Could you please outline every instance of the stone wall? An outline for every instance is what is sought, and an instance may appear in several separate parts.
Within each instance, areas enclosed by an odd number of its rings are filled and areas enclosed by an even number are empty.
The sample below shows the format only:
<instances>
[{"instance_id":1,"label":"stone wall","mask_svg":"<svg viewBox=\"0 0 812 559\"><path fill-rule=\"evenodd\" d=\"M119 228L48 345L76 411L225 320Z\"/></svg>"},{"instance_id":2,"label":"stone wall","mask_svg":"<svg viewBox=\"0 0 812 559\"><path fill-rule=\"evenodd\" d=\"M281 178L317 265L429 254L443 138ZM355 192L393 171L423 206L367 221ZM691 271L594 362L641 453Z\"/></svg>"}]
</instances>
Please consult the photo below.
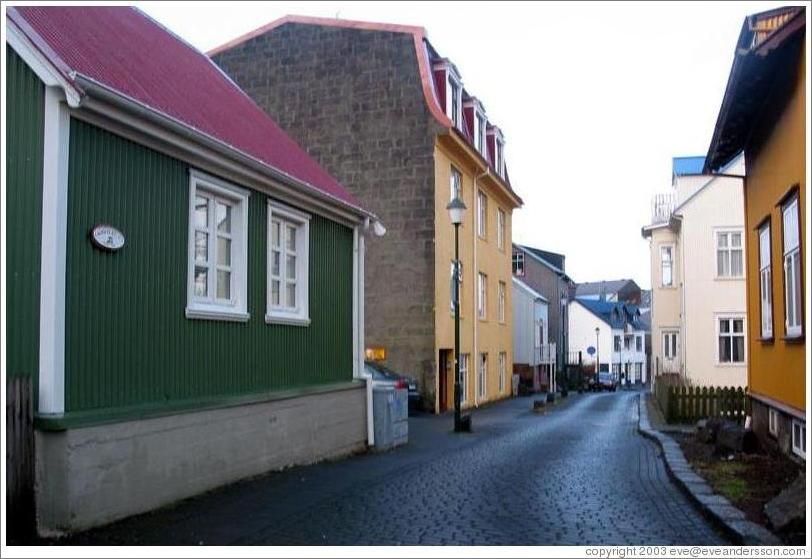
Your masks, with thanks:
<instances>
[{"instance_id":1,"label":"stone wall","mask_svg":"<svg viewBox=\"0 0 812 559\"><path fill-rule=\"evenodd\" d=\"M369 237L367 244L365 283L365 346L384 346L387 350L387 366L418 378L429 402L433 403L435 361L434 348L434 140L440 129L429 113L421 86L413 38L410 34L288 23L214 56L213 60L326 169L358 198L363 206L380 217L388 232L383 238Z\"/></svg>"},{"instance_id":2,"label":"stone wall","mask_svg":"<svg viewBox=\"0 0 812 559\"><path fill-rule=\"evenodd\" d=\"M36 442L37 464L37 512L39 533L50 536L85 529L160 507L232 482L283 468L347 455L366 448L366 391L363 383L353 383L346 389L262 403L52 432L38 431Z\"/></svg>"}]
</instances>

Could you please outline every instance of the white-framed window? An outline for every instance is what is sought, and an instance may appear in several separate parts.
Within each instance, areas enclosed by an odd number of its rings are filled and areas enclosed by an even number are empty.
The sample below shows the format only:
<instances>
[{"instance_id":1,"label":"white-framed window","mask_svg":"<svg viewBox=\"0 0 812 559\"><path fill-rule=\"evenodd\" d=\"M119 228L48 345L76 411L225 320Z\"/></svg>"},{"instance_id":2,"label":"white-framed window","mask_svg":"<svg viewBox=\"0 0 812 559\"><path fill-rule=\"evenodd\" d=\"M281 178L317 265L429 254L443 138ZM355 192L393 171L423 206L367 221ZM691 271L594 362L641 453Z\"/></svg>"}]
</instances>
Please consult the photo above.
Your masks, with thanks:
<instances>
[{"instance_id":1,"label":"white-framed window","mask_svg":"<svg viewBox=\"0 0 812 559\"><path fill-rule=\"evenodd\" d=\"M500 394L504 391L505 387L506 369L506 352L500 352L498 358L498 390Z\"/></svg>"},{"instance_id":2,"label":"white-framed window","mask_svg":"<svg viewBox=\"0 0 812 559\"><path fill-rule=\"evenodd\" d=\"M477 215L478 219L477 226L478 235L483 238L487 238L487 203L488 205L487 196L480 190L477 197Z\"/></svg>"},{"instance_id":3,"label":"white-framed window","mask_svg":"<svg viewBox=\"0 0 812 559\"><path fill-rule=\"evenodd\" d=\"M719 363L744 363L745 357L745 342L744 321L744 317L723 317L718 319L718 353L717 357Z\"/></svg>"},{"instance_id":4,"label":"white-framed window","mask_svg":"<svg viewBox=\"0 0 812 559\"><path fill-rule=\"evenodd\" d=\"M614 374L619 376L621 372L621 364L617 363L616 363L612 365L612 371Z\"/></svg>"},{"instance_id":5,"label":"white-framed window","mask_svg":"<svg viewBox=\"0 0 812 559\"><path fill-rule=\"evenodd\" d=\"M450 303L451 311L453 314L455 310L454 303L456 289L455 272L455 263L452 259L450 267L450 293L451 299ZM458 269L460 290L459 293L460 315L462 315L463 301L463 294L464 292L462 288L463 278L463 264L460 260Z\"/></svg>"},{"instance_id":6,"label":"white-framed window","mask_svg":"<svg viewBox=\"0 0 812 559\"><path fill-rule=\"evenodd\" d=\"M792 419L792 449L795 454L805 459L806 447L806 428L804 423L796 419Z\"/></svg>"},{"instance_id":7,"label":"white-framed window","mask_svg":"<svg viewBox=\"0 0 812 559\"><path fill-rule=\"evenodd\" d=\"M500 177L504 178L505 173L504 170L504 143L498 136L495 140L495 168Z\"/></svg>"},{"instance_id":8,"label":"white-framed window","mask_svg":"<svg viewBox=\"0 0 812 559\"><path fill-rule=\"evenodd\" d=\"M678 332L674 331L670 331L668 332L663 332L662 336L663 346L663 353L664 359L673 360L677 358L678 344Z\"/></svg>"},{"instance_id":9,"label":"white-framed window","mask_svg":"<svg viewBox=\"0 0 812 559\"><path fill-rule=\"evenodd\" d=\"M249 317L247 310L247 285L248 205L249 191L193 169L190 173L187 301L186 314L187 318L195 318L246 321Z\"/></svg>"},{"instance_id":10,"label":"white-framed window","mask_svg":"<svg viewBox=\"0 0 812 559\"><path fill-rule=\"evenodd\" d=\"M480 399L484 399L487 394L487 379L488 357L488 353L480 353L477 382L478 396Z\"/></svg>"},{"instance_id":11,"label":"white-framed window","mask_svg":"<svg viewBox=\"0 0 812 559\"><path fill-rule=\"evenodd\" d=\"M469 366L469 354L465 353L460 355L460 361L459 365L460 369L460 397L461 403L465 403L467 400L466 396L467 392L467 383Z\"/></svg>"},{"instance_id":12,"label":"white-framed window","mask_svg":"<svg viewBox=\"0 0 812 559\"><path fill-rule=\"evenodd\" d=\"M743 235L740 229L733 231L716 231L717 278L742 278L744 273L743 264L743 244L742 239Z\"/></svg>"},{"instance_id":13,"label":"white-framed window","mask_svg":"<svg viewBox=\"0 0 812 559\"><path fill-rule=\"evenodd\" d=\"M666 246L662 246L660 250L661 254L661 280L662 286L668 287L673 285L673 253L674 249L673 245L668 245Z\"/></svg>"},{"instance_id":14,"label":"white-framed window","mask_svg":"<svg viewBox=\"0 0 812 559\"><path fill-rule=\"evenodd\" d=\"M486 142L486 118L481 112L477 111L475 120L476 124L475 137L475 144L477 149L480 154L485 154Z\"/></svg>"},{"instance_id":15,"label":"white-framed window","mask_svg":"<svg viewBox=\"0 0 812 559\"><path fill-rule=\"evenodd\" d=\"M519 276L524 276L524 257L525 255L521 252L514 252L512 259L512 270L514 275Z\"/></svg>"},{"instance_id":16,"label":"white-framed window","mask_svg":"<svg viewBox=\"0 0 812 559\"><path fill-rule=\"evenodd\" d=\"M498 319L501 324L505 322L506 292L506 284L501 281L498 284Z\"/></svg>"},{"instance_id":17,"label":"white-framed window","mask_svg":"<svg viewBox=\"0 0 812 559\"><path fill-rule=\"evenodd\" d=\"M309 291L308 287L309 263L309 228L310 216L300 211L269 200L268 205L268 232L267 299L266 322L302 325L309 325Z\"/></svg>"},{"instance_id":18,"label":"white-framed window","mask_svg":"<svg viewBox=\"0 0 812 559\"><path fill-rule=\"evenodd\" d=\"M771 235L770 224L768 221L758 229L759 240L760 297L761 338L765 339L773 338L772 292L771 261Z\"/></svg>"},{"instance_id":19,"label":"white-framed window","mask_svg":"<svg viewBox=\"0 0 812 559\"><path fill-rule=\"evenodd\" d=\"M768 413L768 426L769 434L775 437L778 437L780 413L774 408L769 408Z\"/></svg>"},{"instance_id":20,"label":"white-framed window","mask_svg":"<svg viewBox=\"0 0 812 559\"><path fill-rule=\"evenodd\" d=\"M506 232L506 214L500 207L497 211L497 248L503 251Z\"/></svg>"},{"instance_id":21,"label":"white-framed window","mask_svg":"<svg viewBox=\"0 0 812 559\"><path fill-rule=\"evenodd\" d=\"M450 173L450 200L452 201L456 198L462 199L463 194L462 189L462 176L459 170L452 166Z\"/></svg>"},{"instance_id":22,"label":"white-framed window","mask_svg":"<svg viewBox=\"0 0 812 559\"><path fill-rule=\"evenodd\" d=\"M631 346L632 336L624 336L624 349L626 350L630 350Z\"/></svg>"},{"instance_id":23,"label":"white-framed window","mask_svg":"<svg viewBox=\"0 0 812 559\"><path fill-rule=\"evenodd\" d=\"M448 110L450 111L449 116L456 128L461 128L461 111L462 101L461 97L462 89L461 83L458 81L449 73L448 83L449 87L449 97Z\"/></svg>"},{"instance_id":24,"label":"white-framed window","mask_svg":"<svg viewBox=\"0 0 812 559\"><path fill-rule=\"evenodd\" d=\"M642 376L643 364L638 362L639 363L635 363L635 381L638 382L642 382Z\"/></svg>"},{"instance_id":25,"label":"white-framed window","mask_svg":"<svg viewBox=\"0 0 812 559\"><path fill-rule=\"evenodd\" d=\"M636 351L639 352L643 351L643 337L641 336L636 336Z\"/></svg>"},{"instance_id":26,"label":"white-framed window","mask_svg":"<svg viewBox=\"0 0 812 559\"><path fill-rule=\"evenodd\" d=\"M797 337L802 335L802 292L801 269L800 232L798 197L795 195L782 206L783 226L783 261L785 300L785 318L786 336L791 337Z\"/></svg>"},{"instance_id":27,"label":"white-framed window","mask_svg":"<svg viewBox=\"0 0 812 559\"><path fill-rule=\"evenodd\" d=\"M480 319L486 319L487 299L487 276L480 272L478 275L478 291L477 310L477 314Z\"/></svg>"},{"instance_id":28,"label":"white-framed window","mask_svg":"<svg viewBox=\"0 0 812 559\"><path fill-rule=\"evenodd\" d=\"M620 352L621 350L621 336L615 334L614 339L614 351L616 352Z\"/></svg>"}]
</instances>

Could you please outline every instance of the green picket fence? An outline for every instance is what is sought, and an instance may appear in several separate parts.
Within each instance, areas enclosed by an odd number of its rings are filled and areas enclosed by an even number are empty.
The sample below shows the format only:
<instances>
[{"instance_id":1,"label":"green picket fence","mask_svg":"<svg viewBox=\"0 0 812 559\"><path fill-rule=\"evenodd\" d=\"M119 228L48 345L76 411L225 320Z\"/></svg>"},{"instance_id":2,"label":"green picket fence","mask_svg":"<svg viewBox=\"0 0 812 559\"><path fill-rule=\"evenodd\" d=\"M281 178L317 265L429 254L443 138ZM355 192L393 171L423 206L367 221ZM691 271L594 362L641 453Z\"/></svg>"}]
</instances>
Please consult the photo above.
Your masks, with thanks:
<instances>
[{"instance_id":1,"label":"green picket fence","mask_svg":"<svg viewBox=\"0 0 812 559\"><path fill-rule=\"evenodd\" d=\"M672 423L692 423L700 419L715 418L727 419L743 423L748 413L748 399L746 391L742 388L726 387L707 387L675 386L662 383L655 386L655 396L667 422Z\"/></svg>"}]
</instances>

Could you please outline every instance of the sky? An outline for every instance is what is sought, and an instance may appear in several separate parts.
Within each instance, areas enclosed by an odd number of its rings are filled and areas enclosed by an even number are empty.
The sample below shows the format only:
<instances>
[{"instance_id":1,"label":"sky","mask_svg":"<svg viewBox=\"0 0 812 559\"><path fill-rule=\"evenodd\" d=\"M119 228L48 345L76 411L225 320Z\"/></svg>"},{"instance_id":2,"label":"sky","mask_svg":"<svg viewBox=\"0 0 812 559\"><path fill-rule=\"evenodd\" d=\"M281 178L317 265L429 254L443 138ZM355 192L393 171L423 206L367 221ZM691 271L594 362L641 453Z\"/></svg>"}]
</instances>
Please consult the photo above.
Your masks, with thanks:
<instances>
[{"instance_id":1,"label":"sky","mask_svg":"<svg viewBox=\"0 0 812 559\"><path fill-rule=\"evenodd\" d=\"M671 157L706 154L733 59L735 43L746 15L779 6L781 2L589 3L338 2L155 3L135 2L138 7L204 52L288 13L423 26L438 52L455 62L467 90L484 102L489 119L500 127L506 138L505 158L512 184L524 201L524 207L513 213L513 241L565 254L567 273L578 282L632 277L642 288L650 287L649 247L639 231L650 221L651 196L671 189Z\"/></svg>"}]
</instances>

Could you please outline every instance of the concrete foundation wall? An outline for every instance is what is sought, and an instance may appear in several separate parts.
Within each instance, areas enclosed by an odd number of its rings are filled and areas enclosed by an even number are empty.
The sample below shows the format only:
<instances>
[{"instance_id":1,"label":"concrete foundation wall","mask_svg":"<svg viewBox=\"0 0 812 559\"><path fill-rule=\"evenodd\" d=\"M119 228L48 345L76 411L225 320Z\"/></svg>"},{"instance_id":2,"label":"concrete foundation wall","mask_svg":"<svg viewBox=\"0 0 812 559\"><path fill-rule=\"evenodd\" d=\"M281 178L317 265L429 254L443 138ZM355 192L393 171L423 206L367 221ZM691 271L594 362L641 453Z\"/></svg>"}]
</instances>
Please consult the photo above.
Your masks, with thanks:
<instances>
[{"instance_id":1,"label":"concrete foundation wall","mask_svg":"<svg viewBox=\"0 0 812 559\"><path fill-rule=\"evenodd\" d=\"M754 398L751 398L752 427L762 447L773 450L777 449L784 453L792 457L797 458L794 454L792 448L792 416L777 409L778 413L778 426L777 435L770 434L769 429L769 414L770 406Z\"/></svg>"},{"instance_id":2,"label":"concrete foundation wall","mask_svg":"<svg viewBox=\"0 0 812 559\"><path fill-rule=\"evenodd\" d=\"M362 384L348 389L276 401L54 432L38 431L37 436L37 500L38 528L41 534L49 535L85 529L156 508L238 480L275 470L341 456L364 449L366 442L366 417L365 390Z\"/></svg>"}]
</instances>

